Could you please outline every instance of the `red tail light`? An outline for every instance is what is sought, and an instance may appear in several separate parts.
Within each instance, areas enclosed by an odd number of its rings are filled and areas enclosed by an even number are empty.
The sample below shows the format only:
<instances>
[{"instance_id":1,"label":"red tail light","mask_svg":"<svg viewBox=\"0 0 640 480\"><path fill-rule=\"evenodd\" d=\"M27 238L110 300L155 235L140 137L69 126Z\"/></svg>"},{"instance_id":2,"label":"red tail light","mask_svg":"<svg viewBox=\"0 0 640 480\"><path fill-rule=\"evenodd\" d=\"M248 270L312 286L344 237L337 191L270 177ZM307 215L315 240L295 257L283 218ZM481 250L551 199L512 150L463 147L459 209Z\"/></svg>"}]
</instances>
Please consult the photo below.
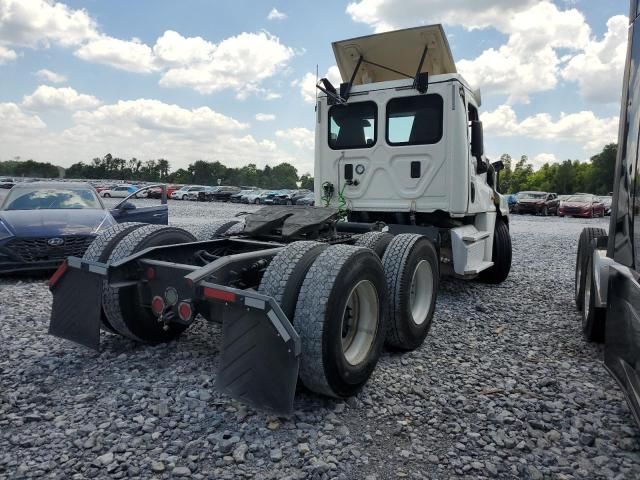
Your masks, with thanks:
<instances>
[{"instance_id":1,"label":"red tail light","mask_svg":"<svg viewBox=\"0 0 640 480\"><path fill-rule=\"evenodd\" d=\"M165 304L164 299L160 296L156 296L152 299L151 308L152 310L155 315L159 316L163 313L165 308Z\"/></svg>"},{"instance_id":2,"label":"red tail light","mask_svg":"<svg viewBox=\"0 0 640 480\"><path fill-rule=\"evenodd\" d=\"M236 294L222 290L212 288L208 287L205 287L203 293L206 298L221 300L229 302L236 302Z\"/></svg>"},{"instance_id":3,"label":"red tail light","mask_svg":"<svg viewBox=\"0 0 640 480\"><path fill-rule=\"evenodd\" d=\"M148 267L145 272L146 276L148 280L153 280L156 276L156 272L154 268L152 267Z\"/></svg>"},{"instance_id":4,"label":"red tail light","mask_svg":"<svg viewBox=\"0 0 640 480\"><path fill-rule=\"evenodd\" d=\"M192 309L190 303L186 302L181 302L178 307L178 312L180 319L184 321L188 321L191 319L192 315Z\"/></svg>"}]
</instances>

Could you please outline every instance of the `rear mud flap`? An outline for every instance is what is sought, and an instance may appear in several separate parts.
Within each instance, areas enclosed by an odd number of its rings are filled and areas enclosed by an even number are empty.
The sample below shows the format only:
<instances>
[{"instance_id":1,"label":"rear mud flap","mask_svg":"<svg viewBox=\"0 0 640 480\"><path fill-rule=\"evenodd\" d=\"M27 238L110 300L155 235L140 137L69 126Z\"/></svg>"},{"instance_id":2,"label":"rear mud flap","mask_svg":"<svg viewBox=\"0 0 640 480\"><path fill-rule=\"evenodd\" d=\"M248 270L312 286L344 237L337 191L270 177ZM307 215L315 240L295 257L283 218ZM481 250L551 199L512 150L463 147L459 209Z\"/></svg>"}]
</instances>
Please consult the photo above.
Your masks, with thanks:
<instances>
[{"instance_id":1,"label":"rear mud flap","mask_svg":"<svg viewBox=\"0 0 640 480\"><path fill-rule=\"evenodd\" d=\"M216 383L218 390L254 407L280 415L288 415L292 413L299 366L300 344L299 337L282 311L272 298L251 292L239 291L244 296L225 307L223 323L222 357Z\"/></svg>"},{"instance_id":2,"label":"rear mud flap","mask_svg":"<svg viewBox=\"0 0 640 480\"><path fill-rule=\"evenodd\" d=\"M101 264L83 261L77 258L70 257L53 276L51 281L55 281L50 287L53 294L53 300L52 313L49 328L49 334L78 343L95 350L99 350L102 288L106 273L106 267Z\"/></svg>"}]
</instances>

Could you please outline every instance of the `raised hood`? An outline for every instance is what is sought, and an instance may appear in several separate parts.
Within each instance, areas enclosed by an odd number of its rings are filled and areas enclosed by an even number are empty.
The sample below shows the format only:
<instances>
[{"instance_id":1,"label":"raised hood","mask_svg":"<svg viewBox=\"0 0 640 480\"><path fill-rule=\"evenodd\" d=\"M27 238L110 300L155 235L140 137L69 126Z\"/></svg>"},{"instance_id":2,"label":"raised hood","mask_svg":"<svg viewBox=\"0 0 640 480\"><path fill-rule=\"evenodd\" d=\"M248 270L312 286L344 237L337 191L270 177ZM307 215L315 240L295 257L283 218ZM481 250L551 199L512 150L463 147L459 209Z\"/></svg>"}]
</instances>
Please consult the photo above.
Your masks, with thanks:
<instances>
[{"instance_id":1,"label":"raised hood","mask_svg":"<svg viewBox=\"0 0 640 480\"><path fill-rule=\"evenodd\" d=\"M370 63L363 63L353 83L355 85L411 78L415 76L425 45L428 46L428 52L421 70L432 75L458 73L442 26L438 24L365 36L336 42L332 44L337 65L340 71L343 82L349 81L360 57L367 61L387 67L405 75L375 66Z\"/></svg>"}]
</instances>

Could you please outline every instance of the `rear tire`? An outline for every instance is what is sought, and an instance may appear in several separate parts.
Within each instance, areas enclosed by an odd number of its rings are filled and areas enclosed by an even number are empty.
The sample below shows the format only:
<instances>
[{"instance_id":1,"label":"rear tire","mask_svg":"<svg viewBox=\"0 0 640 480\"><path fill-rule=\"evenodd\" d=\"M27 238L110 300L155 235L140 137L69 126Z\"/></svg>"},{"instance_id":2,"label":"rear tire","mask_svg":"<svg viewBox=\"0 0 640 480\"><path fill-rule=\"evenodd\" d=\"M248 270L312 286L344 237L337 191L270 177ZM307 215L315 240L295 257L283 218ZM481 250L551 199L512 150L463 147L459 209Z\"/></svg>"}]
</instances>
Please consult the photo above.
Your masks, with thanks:
<instances>
[{"instance_id":1,"label":"rear tire","mask_svg":"<svg viewBox=\"0 0 640 480\"><path fill-rule=\"evenodd\" d=\"M327 244L310 241L298 241L290 244L274 257L264 274L259 287L259 292L273 297L279 305L289 320L293 322L297 302L302 284L309 269L318 256L327 248Z\"/></svg>"},{"instance_id":2,"label":"rear tire","mask_svg":"<svg viewBox=\"0 0 640 480\"><path fill-rule=\"evenodd\" d=\"M578 311L582 311L584 306L585 270L587 262L593 253L592 241L607 235L606 231L601 228L588 227L583 229L579 238L577 254L576 258L574 298Z\"/></svg>"},{"instance_id":3,"label":"rear tire","mask_svg":"<svg viewBox=\"0 0 640 480\"><path fill-rule=\"evenodd\" d=\"M387 232L367 232L360 237L355 243L356 246L359 246L372 249L381 259L394 237L393 235Z\"/></svg>"},{"instance_id":4,"label":"rear tire","mask_svg":"<svg viewBox=\"0 0 640 480\"><path fill-rule=\"evenodd\" d=\"M605 332L606 309L596 307L595 302L595 280L593 276L593 266L592 258L588 258L585 268L585 284L583 296L582 329L585 337L587 341L600 343L604 342Z\"/></svg>"},{"instance_id":5,"label":"rear tire","mask_svg":"<svg viewBox=\"0 0 640 480\"><path fill-rule=\"evenodd\" d=\"M113 249L122 238L134 230L143 226L146 224L129 222L115 225L107 229L100 232L84 253L83 260L106 263ZM110 325L107 319L103 307L101 309L101 328L115 334L119 333ZM107 282L103 281L103 290L107 288Z\"/></svg>"},{"instance_id":6,"label":"rear tire","mask_svg":"<svg viewBox=\"0 0 640 480\"><path fill-rule=\"evenodd\" d=\"M238 220L230 220L222 220L209 223L205 225L195 232L195 237L199 240L211 240L222 237L228 230L239 222Z\"/></svg>"},{"instance_id":7,"label":"rear tire","mask_svg":"<svg viewBox=\"0 0 640 480\"><path fill-rule=\"evenodd\" d=\"M109 198L112 196L108 193L104 193L103 196L103 198Z\"/></svg>"},{"instance_id":8,"label":"rear tire","mask_svg":"<svg viewBox=\"0 0 640 480\"><path fill-rule=\"evenodd\" d=\"M495 228L493 241L492 258L494 265L488 269L480 273L479 277L480 281L491 284L498 284L503 282L508 277L512 261L512 244L508 226L504 220L497 218Z\"/></svg>"},{"instance_id":9,"label":"rear tire","mask_svg":"<svg viewBox=\"0 0 640 480\"><path fill-rule=\"evenodd\" d=\"M109 322L114 329L123 336L142 342L155 343L170 341L180 335L186 329L185 325L170 322L168 330L164 330L163 325L159 323L149 307L141 306L137 286L129 287L116 288L108 287L103 292L103 307ZM156 246L191 242L196 240L192 234L180 228L157 225L146 225L131 232L120 240L109 256L110 263L124 258L132 254L147 248Z\"/></svg>"},{"instance_id":10,"label":"rear tire","mask_svg":"<svg viewBox=\"0 0 640 480\"><path fill-rule=\"evenodd\" d=\"M439 280L439 260L434 245L425 237L414 234L401 234L394 237L382 259L389 298L387 313L389 327L386 338L386 344L394 349L409 351L418 348L424 341L431 327L437 295Z\"/></svg>"},{"instance_id":11,"label":"rear tire","mask_svg":"<svg viewBox=\"0 0 640 480\"><path fill-rule=\"evenodd\" d=\"M295 311L294 322L301 339L302 347L299 377L304 385L313 392L340 398L352 396L362 389L376 366L385 339L386 325L385 319L386 289L382 264L372 250L346 245L333 245L324 250L313 263L303 281Z\"/></svg>"}]
</instances>

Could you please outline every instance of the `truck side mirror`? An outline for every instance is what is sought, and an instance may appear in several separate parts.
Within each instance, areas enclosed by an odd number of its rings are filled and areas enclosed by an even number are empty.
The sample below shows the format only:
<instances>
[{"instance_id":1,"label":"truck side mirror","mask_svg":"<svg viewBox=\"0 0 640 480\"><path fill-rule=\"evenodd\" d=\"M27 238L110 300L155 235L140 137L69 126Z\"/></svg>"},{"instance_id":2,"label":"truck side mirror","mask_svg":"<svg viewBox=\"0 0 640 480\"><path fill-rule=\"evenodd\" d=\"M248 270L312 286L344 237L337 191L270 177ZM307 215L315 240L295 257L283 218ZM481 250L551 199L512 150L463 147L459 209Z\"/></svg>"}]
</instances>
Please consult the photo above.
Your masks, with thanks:
<instances>
[{"instance_id":1,"label":"truck side mirror","mask_svg":"<svg viewBox=\"0 0 640 480\"><path fill-rule=\"evenodd\" d=\"M483 129L482 122L474 119L471 123L471 150L472 156L477 158L481 157L484 153L483 142Z\"/></svg>"}]
</instances>

